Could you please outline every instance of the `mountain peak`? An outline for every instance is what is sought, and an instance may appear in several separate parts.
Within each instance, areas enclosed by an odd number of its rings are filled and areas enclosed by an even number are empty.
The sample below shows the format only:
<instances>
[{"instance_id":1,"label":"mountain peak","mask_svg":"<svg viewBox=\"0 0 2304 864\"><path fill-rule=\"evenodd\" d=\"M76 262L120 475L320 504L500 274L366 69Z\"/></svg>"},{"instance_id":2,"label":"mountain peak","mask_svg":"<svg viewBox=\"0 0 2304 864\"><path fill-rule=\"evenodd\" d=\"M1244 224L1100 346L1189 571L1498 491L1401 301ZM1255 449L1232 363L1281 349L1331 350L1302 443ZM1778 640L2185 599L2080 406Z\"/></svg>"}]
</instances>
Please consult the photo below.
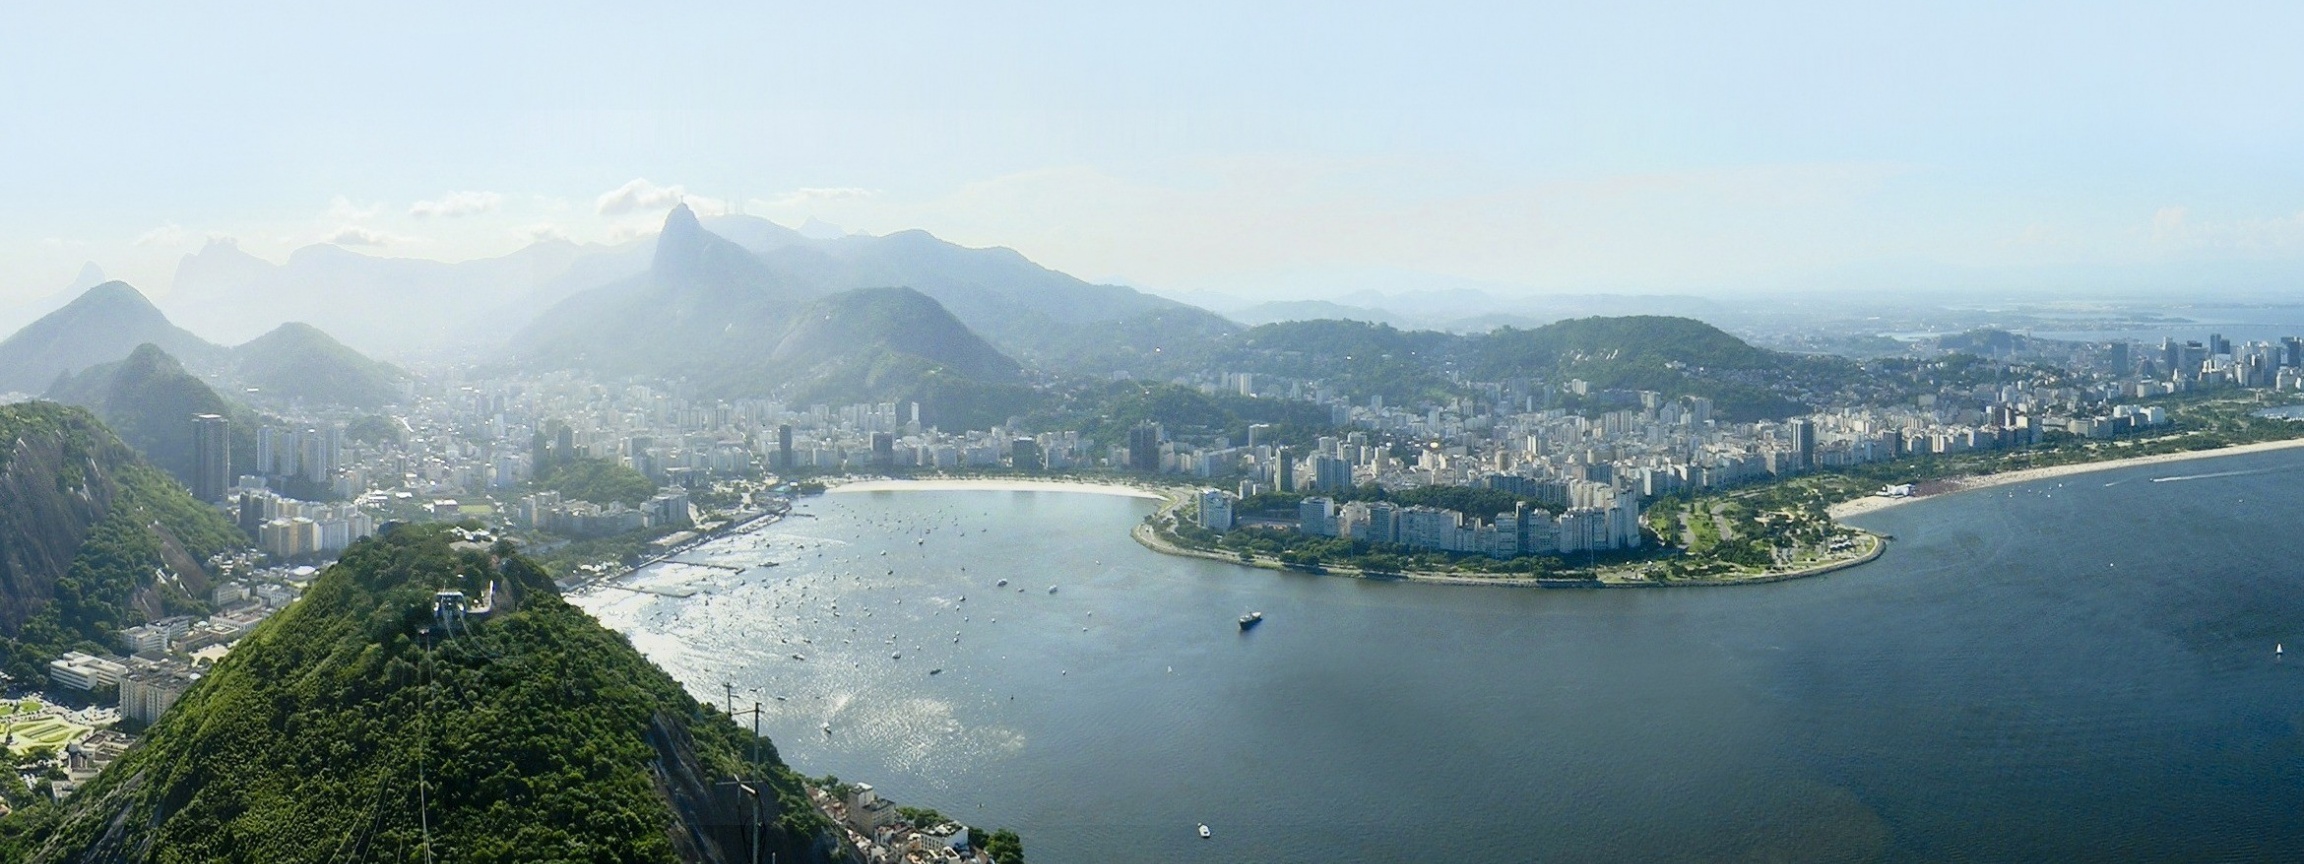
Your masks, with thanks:
<instances>
[{"instance_id":1,"label":"mountain peak","mask_svg":"<svg viewBox=\"0 0 2304 864\"><path fill-rule=\"evenodd\" d=\"M706 233L695 214L684 202L676 205L667 215L657 242L654 265L660 271L669 266L675 267L695 259L705 244Z\"/></svg>"},{"instance_id":2,"label":"mountain peak","mask_svg":"<svg viewBox=\"0 0 2304 864\"><path fill-rule=\"evenodd\" d=\"M66 308L115 307L125 310L148 311L156 315L160 313L145 295L124 281L113 280L100 283L89 288L69 304Z\"/></svg>"},{"instance_id":3,"label":"mountain peak","mask_svg":"<svg viewBox=\"0 0 2304 864\"><path fill-rule=\"evenodd\" d=\"M70 291L80 291L111 281L105 273L95 262L89 261L84 263L78 274L65 290Z\"/></svg>"},{"instance_id":4,"label":"mountain peak","mask_svg":"<svg viewBox=\"0 0 2304 864\"><path fill-rule=\"evenodd\" d=\"M218 349L192 334L174 326L152 302L131 285L115 279L92 287L63 307L27 325L0 343L0 391L38 392L63 374L126 358L140 343L153 342L180 359L209 359Z\"/></svg>"},{"instance_id":5,"label":"mountain peak","mask_svg":"<svg viewBox=\"0 0 2304 864\"><path fill-rule=\"evenodd\" d=\"M399 383L406 377L399 370L364 356L311 324L291 321L229 351L234 361L234 378L268 398L324 405L371 407L399 401Z\"/></svg>"}]
</instances>

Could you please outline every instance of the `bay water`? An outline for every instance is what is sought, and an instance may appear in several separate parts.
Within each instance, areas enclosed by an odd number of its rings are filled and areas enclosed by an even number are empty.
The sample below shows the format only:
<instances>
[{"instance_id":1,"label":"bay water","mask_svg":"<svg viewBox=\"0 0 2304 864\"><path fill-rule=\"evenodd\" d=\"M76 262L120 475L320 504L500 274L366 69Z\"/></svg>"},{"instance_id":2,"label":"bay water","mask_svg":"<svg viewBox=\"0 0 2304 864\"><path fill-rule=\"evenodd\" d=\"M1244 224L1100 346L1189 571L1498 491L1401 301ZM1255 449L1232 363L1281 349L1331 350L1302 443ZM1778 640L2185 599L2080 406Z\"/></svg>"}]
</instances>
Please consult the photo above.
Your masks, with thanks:
<instances>
[{"instance_id":1,"label":"bay water","mask_svg":"<svg viewBox=\"0 0 2304 864\"><path fill-rule=\"evenodd\" d=\"M2304 644L2304 454L2278 452L2113 470L1916 501L1857 520L1897 539L1879 561L1822 577L1758 586L1637 590L1556 590L1425 585L1266 571L1154 554L1127 536L1155 502L1113 495L1041 491L842 492L803 500L794 516L573 597L708 701L762 706L762 729L800 771L872 783L886 796L979 825L1018 828L1033 862L2304 860L2304 652L2283 661L2273 646ZM1252 610L1267 622L1243 633L1235 619Z\"/></svg>"}]
</instances>

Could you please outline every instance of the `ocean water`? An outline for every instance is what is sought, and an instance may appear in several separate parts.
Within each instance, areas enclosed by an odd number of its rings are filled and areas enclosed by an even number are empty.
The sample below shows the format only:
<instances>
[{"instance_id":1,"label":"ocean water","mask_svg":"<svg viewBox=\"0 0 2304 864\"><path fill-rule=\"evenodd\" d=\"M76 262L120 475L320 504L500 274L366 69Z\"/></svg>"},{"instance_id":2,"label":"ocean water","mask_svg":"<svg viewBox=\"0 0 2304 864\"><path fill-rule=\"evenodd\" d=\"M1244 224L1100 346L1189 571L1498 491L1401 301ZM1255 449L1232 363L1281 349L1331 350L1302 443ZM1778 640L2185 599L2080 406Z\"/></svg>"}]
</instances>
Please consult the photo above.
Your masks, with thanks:
<instances>
[{"instance_id":1,"label":"ocean water","mask_svg":"<svg viewBox=\"0 0 2304 864\"><path fill-rule=\"evenodd\" d=\"M2283 452L2142 467L1928 499L1859 520L1899 539L1880 561L1821 577L1771 585L1671 590L1546 590L1418 585L1269 572L1149 553L1126 536L1150 502L1084 493L915 491L834 494L805 501L798 516L575 598L708 700L764 705L763 729L803 772L872 783L890 797L982 825L1017 827L1034 862L2304 860L2304 655L2275 659L2276 642L2304 647L2304 454ZM1234 619L1253 609L1268 623L1242 634Z\"/></svg>"}]
</instances>

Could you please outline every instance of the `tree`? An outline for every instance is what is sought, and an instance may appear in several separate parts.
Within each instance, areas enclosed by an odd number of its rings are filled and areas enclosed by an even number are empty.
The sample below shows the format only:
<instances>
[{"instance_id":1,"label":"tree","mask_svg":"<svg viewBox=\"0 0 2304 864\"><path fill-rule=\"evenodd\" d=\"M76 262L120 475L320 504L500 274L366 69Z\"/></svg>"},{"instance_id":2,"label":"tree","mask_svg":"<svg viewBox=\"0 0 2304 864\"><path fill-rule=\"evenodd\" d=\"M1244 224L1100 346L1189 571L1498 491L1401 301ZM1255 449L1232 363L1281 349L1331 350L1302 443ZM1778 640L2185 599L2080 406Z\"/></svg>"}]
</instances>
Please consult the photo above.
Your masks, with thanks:
<instances>
[{"instance_id":1,"label":"tree","mask_svg":"<svg viewBox=\"0 0 2304 864\"><path fill-rule=\"evenodd\" d=\"M984 848L996 864L1023 864L1024 858L1020 837L1010 829L1002 828L992 834Z\"/></svg>"}]
</instances>

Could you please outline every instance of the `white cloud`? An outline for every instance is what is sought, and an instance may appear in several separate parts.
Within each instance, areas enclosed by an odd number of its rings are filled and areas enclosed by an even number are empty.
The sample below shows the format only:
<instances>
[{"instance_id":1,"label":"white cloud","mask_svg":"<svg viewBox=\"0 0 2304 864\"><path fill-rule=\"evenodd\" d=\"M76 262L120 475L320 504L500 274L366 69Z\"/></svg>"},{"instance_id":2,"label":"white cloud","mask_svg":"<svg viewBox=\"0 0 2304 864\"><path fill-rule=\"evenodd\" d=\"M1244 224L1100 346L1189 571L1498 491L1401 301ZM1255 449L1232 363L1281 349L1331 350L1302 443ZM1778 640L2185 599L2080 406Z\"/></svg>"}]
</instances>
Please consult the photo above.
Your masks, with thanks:
<instances>
[{"instance_id":1,"label":"white cloud","mask_svg":"<svg viewBox=\"0 0 2304 864\"><path fill-rule=\"evenodd\" d=\"M173 247L186 245L193 239L193 235L175 223L171 222L150 230L139 236L133 241L136 246Z\"/></svg>"},{"instance_id":2,"label":"white cloud","mask_svg":"<svg viewBox=\"0 0 2304 864\"><path fill-rule=\"evenodd\" d=\"M361 226L348 224L339 227L334 231L323 238L320 242L347 247L382 247L408 243L415 239Z\"/></svg>"},{"instance_id":3,"label":"white cloud","mask_svg":"<svg viewBox=\"0 0 2304 864\"><path fill-rule=\"evenodd\" d=\"M572 236L560 226L552 223L536 223L517 230L515 234L530 242L554 241L565 242L573 242Z\"/></svg>"},{"instance_id":4,"label":"white cloud","mask_svg":"<svg viewBox=\"0 0 2304 864\"><path fill-rule=\"evenodd\" d=\"M327 212L328 219L341 222L362 221L376 216L383 208L382 203L372 204L363 208L350 201L346 196L338 195L332 199Z\"/></svg>"},{"instance_id":5,"label":"white cloud","mask_svg":"<svg viewBox=\"0 0 2304 864\"><path fill-rule=\"evenodd\" d=\"M640 210L666 209L681 201L685 194L684 188L677 185L667 187L659 186L643 178L637 178L598 197L596 207L598 214L613 216Z\"/></svg>"},{"instance_id":6,"label":"white cloud","mask_svg":"<svg viewBox=\"0 0 2304 864\"><path fill-rule=\"evenodd\" d=\"M689 193L682 185L660 186L644 178L636 178L617 188L599 196L596 202L596 213L606 216L615 216L635 212L649 212L669 209L676 204L685 203L700 216L726 215L735 211L730 201Z\"/></svg>"},{"instance_id":7,"label":"white cloud","mask_svg":"<svg viewBox=\"0 0 2304 864\"><path fill-rule=\"evenodd\" d=\"M816 204L852 200L870 197L876 194L873 190L853 187L803 187L774 199L752 199L752 203L770 209L802 207Z\"/></svg>"},{"instance_id":8,"label":"white cloud","mask_svg":"<svg viewBox=\"0 0 2304 864\"><path fill-rule=\"evenodd\" d=\"M2162 242L2184 238L2186 232L2186 222L2188 215L2188 208L2183 205L2161 207L2155 212L2151 221L2152 238L2156 241Z\"/></svg>"},{"instance_id":9,"label":"white cloud","mask_svg":"<svg viewBox=\"0 0 2304 864\"><path fill-rule=\"evenodd\" d=\"M499 193L484 191L455 191L446 194L435 200L418 201L411 205L408 215L419 218L467 216L496 210L502 204L503 196Z\"/></svg>"}]
</instances>

